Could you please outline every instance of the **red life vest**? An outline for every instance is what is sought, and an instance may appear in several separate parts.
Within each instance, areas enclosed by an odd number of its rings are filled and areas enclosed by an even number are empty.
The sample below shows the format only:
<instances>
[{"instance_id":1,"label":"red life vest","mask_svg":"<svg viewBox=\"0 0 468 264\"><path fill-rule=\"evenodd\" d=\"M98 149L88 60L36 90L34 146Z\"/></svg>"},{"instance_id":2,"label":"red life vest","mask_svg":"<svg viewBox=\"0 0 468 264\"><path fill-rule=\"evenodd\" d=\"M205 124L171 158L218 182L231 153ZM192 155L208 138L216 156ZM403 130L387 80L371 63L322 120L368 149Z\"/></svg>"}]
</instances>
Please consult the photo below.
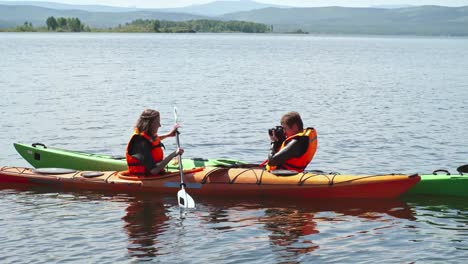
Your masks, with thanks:
<instances>
[{"instance_id":1,"label":"red life vest","mask_svg":"<svg viewBox=\"0 0 468 264\"><path fill-rule=\"evenodd\" d=\"M150 142L152 147L151 152L154 165L164 159L164 155L160 138L156 135L152 137L148 136L145 132L140 132L136 128L127 146L126 152L126 156L127 164L129 169L129 173L135 175L142 174L149 175L150 173L146 168L142 162L138 159L130 155L129 152L130 146L132 142L133 137L137 136L141 136Z\"/></svg>"},{"instance_id":2,"label":"red life vest","mask_svg":"<svg viewBox=\"0 0 468 264\"><path fill-rule=\"evenodd\" d=\"M279 166L281 169L294 170L292 171L302 172L307 166L310 162L314 156L317 149L317 134L314 128L307 128L301 132L291 136L287 138L282 144L278 151L282 149L292 140L296 138L303 137L308 137L309 141L308 147L306 151L302 156L298 157L294 157L287 160ZM271 166L267 165L266 170L270 171L278 168L275 166Z\"/></svg>"}]
</instances>

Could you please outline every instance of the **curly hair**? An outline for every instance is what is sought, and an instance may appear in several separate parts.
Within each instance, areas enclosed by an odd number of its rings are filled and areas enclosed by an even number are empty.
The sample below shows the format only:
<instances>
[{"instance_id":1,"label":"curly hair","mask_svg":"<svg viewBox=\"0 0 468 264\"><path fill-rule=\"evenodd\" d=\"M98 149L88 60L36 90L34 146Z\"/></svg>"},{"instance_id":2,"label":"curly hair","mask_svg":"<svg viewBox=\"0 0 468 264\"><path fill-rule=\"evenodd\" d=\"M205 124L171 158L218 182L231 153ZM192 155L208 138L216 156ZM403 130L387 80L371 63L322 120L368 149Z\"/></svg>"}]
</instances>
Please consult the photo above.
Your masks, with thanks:
<instances>
[{"instance_id":1,"label":"curly hair","mask_svg":"<svg viewBox=\"0 0 468 264\"><path fill-rule=\"evenodd\" d=\"M139 130L140 132L144 132L148 135L151 136L155 133L153 124L155 123L153 122L160 122L160 114L158 111L151 109L145 109L141 114L135 126L135 128Z\"/></svg>"}]
</instances>

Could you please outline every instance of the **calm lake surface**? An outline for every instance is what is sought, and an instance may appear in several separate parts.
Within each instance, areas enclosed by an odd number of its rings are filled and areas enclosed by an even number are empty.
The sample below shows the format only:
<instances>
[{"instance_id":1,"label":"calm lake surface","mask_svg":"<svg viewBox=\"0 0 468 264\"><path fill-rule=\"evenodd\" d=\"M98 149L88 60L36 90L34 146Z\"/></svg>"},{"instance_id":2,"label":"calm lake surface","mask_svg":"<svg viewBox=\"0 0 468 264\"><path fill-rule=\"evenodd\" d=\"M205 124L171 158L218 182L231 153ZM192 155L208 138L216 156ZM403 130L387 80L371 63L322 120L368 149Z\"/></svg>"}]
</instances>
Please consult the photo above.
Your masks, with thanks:
<instances>
[{"instance_id":1,"label":"calm lake surface","mask_svg":"<svg viewBox=\"0 0 468 264\"><path fill-rule=\"evenodd\" d=\"M285 35L209 34L95 34L0 33L0 86L3 96L0 102L0 166L30 166L15 152L12 143L40 143L55 147L99 153L122 155L138 115L146 108L159 109L162 115L162 133L171 129L173 122L173 106L177 105L182 125L181 143L186 157L229 158L259 163L265 159L269 148L268 128L278 125L281 115L292 110L300 112L306 126L316 127L319 137L319 149L308 168L345 173L427 173L443 168L455 173L455 168L468 162L468 138L464 129L468 114L468 38L445 38ZM438 197L410 197L381 201L310 201L296 202L240 199L228 200L195 198L198 209L181 218L175 197L61 191L52 189L34 189L0 185L0 263L136 263L146 261L168 263L297 263L325 262L330 263L373 263L378 260L385 263L466 263L468 259L468 201L462 198ZM165 141L167 151L175 150L175 139Z\"/></svg>"}]
</instances>

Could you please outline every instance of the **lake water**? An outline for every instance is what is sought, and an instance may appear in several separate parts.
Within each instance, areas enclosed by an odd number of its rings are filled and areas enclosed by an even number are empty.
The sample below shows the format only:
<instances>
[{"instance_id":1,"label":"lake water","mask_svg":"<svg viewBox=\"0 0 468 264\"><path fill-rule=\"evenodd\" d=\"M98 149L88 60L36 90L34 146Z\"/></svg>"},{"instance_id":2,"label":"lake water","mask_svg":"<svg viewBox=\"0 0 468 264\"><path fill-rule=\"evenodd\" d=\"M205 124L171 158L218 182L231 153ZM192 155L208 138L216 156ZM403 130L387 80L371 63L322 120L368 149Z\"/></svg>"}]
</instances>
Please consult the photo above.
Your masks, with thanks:
<instances>
[{"instance_id":1,"label":"lake water","mask_svg":"<svg viewBox=\"0 0 468 264\"><path fill-rule=\"evenodd\" d=\"M0 87L3 95L0 105L0 166L29 166L14 150L13 142L32 143L39 142L60 148L122 155L138 115L145 108L159 109L162 115L163 133L173 125L173 106L177 106L182 126L181 143L187 157L230 158L259 163L265 159L270 145L266 129L278 125L281 114L294 110L300 112L306 126L316 127L319 137L319 149L308 168L345 173L428 173L441 168L455 172L455 168L468 162L468 142L463 125L468 119L468 38L445 38L285 35L209 34L139 34L1 33L0 38ZM195 196L198 208L181 219L175 197L142 196L81 192L60 192L48 189L23 189L16 186L0 186L0 225L1 231L0 263L49 263L53 262L100 263L134 263L142 261L169 263L245 263L376 262L417 263L438 262L465 263L468 259L468 200L459 198L408 197L387 201L305 201L299 203L273 201L201 199ZM175 140L166 139L167 151L175 150Z\"/></svg>"}]
</instances>

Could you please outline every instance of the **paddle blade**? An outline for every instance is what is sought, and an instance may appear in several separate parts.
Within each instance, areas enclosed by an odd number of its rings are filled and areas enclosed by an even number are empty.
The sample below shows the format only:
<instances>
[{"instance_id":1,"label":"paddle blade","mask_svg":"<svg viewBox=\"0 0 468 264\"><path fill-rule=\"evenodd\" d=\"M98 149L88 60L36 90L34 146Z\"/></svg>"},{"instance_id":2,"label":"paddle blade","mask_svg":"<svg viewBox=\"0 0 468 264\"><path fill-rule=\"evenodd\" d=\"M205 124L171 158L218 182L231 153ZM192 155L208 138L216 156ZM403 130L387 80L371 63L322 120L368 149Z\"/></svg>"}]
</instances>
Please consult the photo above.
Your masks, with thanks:
<instances>
[{"instance_id":1,"label":"paddle blade","mask_svg":"<svg viewBox=\"0 0 468 264\"><path fill-rule=\"evenodd\" d=\"M177 124L179 120L178 119L177 109L174 105L174 115L175 123Z\"/></svg>"},{"instance_id":2,"label":"paddle blade","mask_svg":"<svg viewBox=\"0 0 468 264\"><path fill-rule=\"evenodd\" d=\"M184 208L195 208L195 203L193 199L185 190L186 189L183 189L179 190L177 195L178 197L178 201L179 207Z\"/></svg>"}]
</instances>

